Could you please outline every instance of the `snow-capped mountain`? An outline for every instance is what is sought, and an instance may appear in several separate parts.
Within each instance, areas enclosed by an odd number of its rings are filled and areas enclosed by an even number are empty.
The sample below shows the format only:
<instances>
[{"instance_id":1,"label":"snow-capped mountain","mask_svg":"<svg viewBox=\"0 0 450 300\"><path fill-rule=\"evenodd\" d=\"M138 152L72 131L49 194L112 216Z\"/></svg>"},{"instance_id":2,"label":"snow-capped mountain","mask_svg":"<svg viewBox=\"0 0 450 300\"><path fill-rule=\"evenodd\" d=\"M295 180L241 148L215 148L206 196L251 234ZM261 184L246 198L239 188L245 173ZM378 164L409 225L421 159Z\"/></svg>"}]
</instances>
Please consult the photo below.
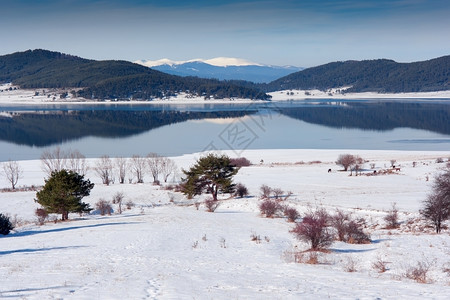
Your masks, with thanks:
<instances>
[{"instance_id":1,"label":"snow-capped mountain","mask_svg":"<svg viewBox=\"0 0 450 300\"><path fill-rule=\"evenodd\" d=\"M214 78L222 80L242 80L251 81L256 83L269 82L298 71L302 70L303 68L288 66L274 66L258 64L247 60L236 58L220 57L206 60L200 59L195 59L187 61L175 61L167 59L162 59L154 61L148 60L141 60L134 62L165 73L182 76L195 76L203 78Z\"/></svg>"}]
</instances>

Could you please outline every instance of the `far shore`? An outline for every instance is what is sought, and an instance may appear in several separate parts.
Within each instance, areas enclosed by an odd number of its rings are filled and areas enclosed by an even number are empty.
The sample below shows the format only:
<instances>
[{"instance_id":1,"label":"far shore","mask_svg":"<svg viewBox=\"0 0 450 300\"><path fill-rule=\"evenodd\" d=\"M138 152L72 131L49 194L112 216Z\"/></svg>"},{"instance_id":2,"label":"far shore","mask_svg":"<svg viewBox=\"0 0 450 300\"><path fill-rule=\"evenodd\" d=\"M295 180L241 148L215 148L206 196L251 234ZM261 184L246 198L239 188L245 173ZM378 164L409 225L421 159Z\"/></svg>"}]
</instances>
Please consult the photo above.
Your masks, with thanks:
<instances>
[{"instance_id":1,"label":"far shore","mask_svg":"<svg viewBox=\"0 0 450 300\"><path fill-rule=\"evenodd\" d=\"M73 104L80 105L87 104L91 105L100 104L146 104L212 104L235 103L247 103L264 102L267 100L257 100L237 98L211 99L192 96L182 93L175 97L171 97L164 99L142 100L104 100L88 99L73 97L69 94L67 98L61 100L60 95L64 91L56 89L20 89L16 87L16 89L9 90L10 86L14 88L11 84L2 84L0 87L0 105L34 105L38 104L47 105ZM354 93L342 93L340 89L332 89L327 91L313 90L287 90L267 93L273 97L269 101L295 101L320 99L341 100L351 99L352 100L405 100L425 99L430 100L450 100L450 90L430 92L406 93L378 93L374 92ZM67 88L66 92L72 90Z\"/></svg>"}]
</instances>

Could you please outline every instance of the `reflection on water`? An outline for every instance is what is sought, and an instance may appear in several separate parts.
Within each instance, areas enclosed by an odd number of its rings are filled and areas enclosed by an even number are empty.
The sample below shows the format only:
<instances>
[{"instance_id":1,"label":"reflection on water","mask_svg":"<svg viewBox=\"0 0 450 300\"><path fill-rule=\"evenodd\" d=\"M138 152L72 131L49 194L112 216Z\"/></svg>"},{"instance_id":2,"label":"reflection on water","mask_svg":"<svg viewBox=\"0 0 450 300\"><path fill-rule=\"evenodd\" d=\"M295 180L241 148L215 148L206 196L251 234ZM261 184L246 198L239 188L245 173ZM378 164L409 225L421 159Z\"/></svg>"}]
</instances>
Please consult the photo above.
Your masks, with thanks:
<instances>
[{"instance_id":1,"label":"reflection on water","mask_svg":"<svg viewBox=\"0 0 450 300\"><path fill-rule=\"evenodd\" d=\"M89 158L106 154L113 156L120 155L127 156L156 152L166 155L177 155L210 149L285 148L351 149L446 150L450 150L450 102L402 102L320 101L316 100L278 103L202 105L185 106L175 105L151 106L139 105L119 106L115 105L93 106L18 107L0 107L0 161L11 159L34 159L39 157L43 150L56 145L79 150Z\"/></svg>"}]
</instances>

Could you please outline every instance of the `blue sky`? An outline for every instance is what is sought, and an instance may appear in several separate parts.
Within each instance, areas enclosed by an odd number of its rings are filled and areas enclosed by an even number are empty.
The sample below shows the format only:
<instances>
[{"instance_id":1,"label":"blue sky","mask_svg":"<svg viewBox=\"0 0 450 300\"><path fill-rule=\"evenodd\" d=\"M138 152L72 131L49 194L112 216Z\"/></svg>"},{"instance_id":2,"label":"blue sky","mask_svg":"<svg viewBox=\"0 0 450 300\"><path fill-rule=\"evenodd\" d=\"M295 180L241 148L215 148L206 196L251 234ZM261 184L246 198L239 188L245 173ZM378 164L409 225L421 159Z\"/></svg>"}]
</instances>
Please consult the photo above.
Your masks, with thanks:
<instances>
[{"instance_id":1,"label":"blue sky","mask_svg":"<svg viewBox=\"0 0 450 300\"><path fill-rule=\"evenodd\" d=\"M450 0L383 0L355 1L351 0L299 1L286 0L244 1L200 0L196 1L92 0L0 0L0 38L0 55L37 48L53 50L94 59L121 59L128 60L169 58L175 60L186 60L196 58L208 59L221 56L243 58L260 63L278 65L291 65L309 67L340 60L387 58L402 62L424 60L450 54Z\"/></svg>"}]
</instances>

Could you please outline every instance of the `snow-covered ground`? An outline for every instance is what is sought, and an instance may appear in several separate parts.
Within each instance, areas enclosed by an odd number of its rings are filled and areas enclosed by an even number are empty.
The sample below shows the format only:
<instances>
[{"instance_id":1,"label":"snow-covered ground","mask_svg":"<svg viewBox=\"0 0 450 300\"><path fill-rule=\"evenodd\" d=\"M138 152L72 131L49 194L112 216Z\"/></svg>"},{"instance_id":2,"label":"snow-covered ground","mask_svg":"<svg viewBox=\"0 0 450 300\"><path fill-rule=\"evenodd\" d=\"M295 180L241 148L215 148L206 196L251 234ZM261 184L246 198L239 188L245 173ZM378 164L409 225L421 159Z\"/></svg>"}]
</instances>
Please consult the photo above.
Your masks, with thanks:
<instances>
[{"instance_id":1,"label":"snow-covered ground","mask_svg":"<svg viewBox=\"0 0 450 300\"><path fill-rule=\"evenodd\" d=\"M433 183L433 176L441 172L450 156L450 152L424 152L337 150L247 150L242 154L255 165L241 169L235 179L248 187L251 196L243 199L225 197L215 213L207 213L201 204L198 211L193 203L202 200L204 196L188 201L183 195L151 184L147 174L144 184L103 185L92 170L86 176L96 184L90 196L83 200L93 205L102 198L110 201L116 192L124 192L126 202L130 200L136 205L120 215L102 216L93 214L84 216L72 215L69 222L47 223L42 226L35 225L34 209L38 207L34 202L35 192L0 192L0 212L9 214L21 223L11 234L0 238L0 298L19 299L329 299L447 299L450 294L450 237L448 228L438 235L421 220L418 212ZM294 226L283 218L264 219L259 212L259 187L263 184L292 193L284 202L304 213L310 208L325 207L331 214L337 207L352 214L354 218L365 217L367 224L365 230L371 234L372 244L356 245L334 242L329 253L319 253L319 265L293 263L291 253L308 249L307 244L299 241L289 232ZM358 155L367 160L364 173L373 173L370 164L375 164L375 170L389 169L391 159L401 171L389 175L367 176L350 176L334 163L338 155L344 153ZM18 186L42 185L44 176L39 161L20 161L20 166L25 170ZM420 262L430 264L429 284L417 283L403 276L407 269ZM399 229L387 230L383 219L395 201L399 210L401 225ZM198 153L173 158L179 168L188 168L203 154ZM387 262L388 271L379 274L371 265L378 260ZM9 185L3 176L0 180L0 189ZM260 236L261 242L252 241L252 236ZM347 272L353 264L356 272ZM442 158L445 163L437 163L436 158ZM91 166L96 160L89 160Z\"/></svg>"},{"instance_id":2,"label":"snow-covered ground","mask_svg":"<svg viewBox=\"0 0 450 300\"><path fill-rule=\"evenodd\" d=\"M373 92L359 93L349 93L341 94L339 89L332 89L328 91L310 90L289 90L267 93L272 96L272 101L280 101L314 99L359 99L363 100L380 99L414 99L418 98L437 99L450 99L450 90L434 92L414 93L404 93L382 94ZM10 84L0 84L0 104L19 104L23 105L32 104L82 104L86 103L93 104L104 104L111 101L97 101L74 97L70 93L71 89L66 90L56 89L20 89ZM205 100L204 97L191 95L184 93L180 93L176 96L164 99L155 99L151 101L145 101L146 104L165 104L214 103L234 102L243 103L251 103L255 100L237 98L217 99L209 99ZM142 103L142 101L133 100L129 101L112 101L116 104L127 104ZM66 98L61 99L60 95L65 92L69 93Z\"/></svg>"}]
</instances>

